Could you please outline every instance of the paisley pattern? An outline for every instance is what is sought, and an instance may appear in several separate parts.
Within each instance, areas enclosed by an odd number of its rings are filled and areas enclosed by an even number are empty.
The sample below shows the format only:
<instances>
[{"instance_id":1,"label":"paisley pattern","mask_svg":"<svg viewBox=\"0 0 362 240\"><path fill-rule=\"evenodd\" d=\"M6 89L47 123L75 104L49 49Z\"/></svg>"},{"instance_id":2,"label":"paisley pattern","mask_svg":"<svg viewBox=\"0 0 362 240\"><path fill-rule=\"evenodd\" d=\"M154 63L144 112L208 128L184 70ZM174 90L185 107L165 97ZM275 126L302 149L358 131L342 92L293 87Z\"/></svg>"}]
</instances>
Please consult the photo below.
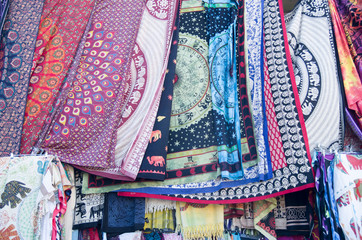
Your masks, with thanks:
<instances>
[{"instance_id":1,"label":"paisley pattern","mask_svg":"<svg viewBox=\"0 0 362 240\"><path fill-rule=\"evenodd\" d=\"M160 20L151 16L145 12L141 22L133 52L134 61L129 70L129 85L124 95L126 101L124 105L124 111L117 129L117 143L115 147L115 161L113 166L102 168L89 167L83 169L94 174L120 180L135 180L142 162L143 157L150 139L160 100L167 64L168 56L172 38L172 34L177 4L177 1L170 0L168 4L171 17L166 20ZM132 114L124 113L131 107ZM152 32L152 38L148 35ZM144 86L141 85L144 80Z\"/></svg>"},{"instance_id":2,"label":"paisley pattern","mask_svg":"<svg viewBox=\"0 0 362 240\"><path fill-rule=\"evenodd\" d=\"M258 164L259 170L263 173L271 172L270 160L270 152L269 148L267 126L266 121L264 92L263 71L263 11L264 5L263 1L251 0L249 1L245 1L245 29L247 48L246 54L247 64L246 72L247 76L247 82L250 105L252 107L251 111L254 129L254 133L256 138L256 145L259 159Z\"/></svg>"},{"instance_id":3,"label":"paisley pattern","mask_svg":"<svg viewBox=\"0 0 362 240\"><path fill-rule=\"evenodd\" d=\"M81 166L108 167L115 165L114 154L117 127L121 118L121 111L116 111L112 109L121 109L127 100L124 94L130 85L126 80L127 73L130 65L131 56L144 7L143 2L110 2L106 0L96 2L96 9L92 18L92 25L88 35L74 81L69 89L65 88L67 92L67 98L62 104L62 108L42 146L44 150L57 154L62 161Z\"/></svg>"},{"instance_id":4,"label":"paisley pattern","mask_svg":"<svg viewBox=\"0 0 362 240\"><path fill-rule=\"evenodd\" d=\"M273 177L268 180L225 188L212 192L201 192L187 195L187 191L171 194L150 194L131 192L120 192L119 194L125 196L140 196L185 201L190 201L202 203L222 203L245 202L269 198L271 193L274 196L285 194L289 192L312 187L314 183L310 161L308 142L296 85L293 73L292 63L290 57L287 43L285 25L283 24L283 13L279 11L279 0L265 1L264 16L266 61L268 65L268 74L270 78L270 82L274 105L274 112L276 116L281 137L283 143L282 147L286 160L286 166L277 170L273 171ZM199 184L194 188L211 186L216 182L212 182L204 185ZM281 57L280 62L273 59ZM224 186L227 186L228 182L224 182ZM191 191L189 187L188 192Z\"/></svg>"},{"instance_id":5,"label":"paisley pattern","mask_svg":"<svg viewBox=\"0 0 362 240\"><path fill-rule=\"evenodd\" d=\"M0 47L0 139L0 156L10 155L10 153L19 153L20 141L25 109L28 85L35 44L44 0L35 0L30 4L26 4L22 1L14 0L9 5L9 13L5 20ZM28 28L22 28L25 24Z\"/></svg>"},{"instance_id":6,"label":"paisley pattern","mask_svg":"<svg viewBox=\"0 0 362 240\"><path fill-rule=\"evenodd\" d=\"M61 86L67 73L84 30L94 5L94 0L82 1L72 1L64 0L55 4L54 1L45 1L43 11L43 17L40 24L33 61L32 72L29 86L21 144L21 153L30 153L37 140L45 120L52 107Z\"/></svg>"}]
</instances>

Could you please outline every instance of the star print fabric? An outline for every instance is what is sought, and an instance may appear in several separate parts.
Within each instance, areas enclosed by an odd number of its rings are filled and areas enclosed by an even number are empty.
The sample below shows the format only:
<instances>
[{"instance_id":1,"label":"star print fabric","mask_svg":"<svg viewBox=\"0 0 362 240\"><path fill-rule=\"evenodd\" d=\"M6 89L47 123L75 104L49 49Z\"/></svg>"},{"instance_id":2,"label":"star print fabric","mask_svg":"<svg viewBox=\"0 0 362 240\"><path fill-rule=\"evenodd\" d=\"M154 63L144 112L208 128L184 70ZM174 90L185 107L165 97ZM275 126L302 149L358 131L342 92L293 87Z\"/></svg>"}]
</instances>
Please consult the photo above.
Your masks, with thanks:
<instances>
[{"instance_id":1,"label":"star print fabric","mask_svg":"<svg viewBox=\"0 0 362 240\"><path fill-rule=\"evenodd\" d=\"M214 112L214 122L213 127L217 136L218 154L221 171L221 177L228 179L240 179L243 175L242 165L241 140L237 86L236 59L236 48L234 38L236 34L235 30L236 18L236 7L213 8L211 7L206 9L207 13L209 41L209 67L211 72L210 77L211 92Z\"/></svg>"}]
</instances>

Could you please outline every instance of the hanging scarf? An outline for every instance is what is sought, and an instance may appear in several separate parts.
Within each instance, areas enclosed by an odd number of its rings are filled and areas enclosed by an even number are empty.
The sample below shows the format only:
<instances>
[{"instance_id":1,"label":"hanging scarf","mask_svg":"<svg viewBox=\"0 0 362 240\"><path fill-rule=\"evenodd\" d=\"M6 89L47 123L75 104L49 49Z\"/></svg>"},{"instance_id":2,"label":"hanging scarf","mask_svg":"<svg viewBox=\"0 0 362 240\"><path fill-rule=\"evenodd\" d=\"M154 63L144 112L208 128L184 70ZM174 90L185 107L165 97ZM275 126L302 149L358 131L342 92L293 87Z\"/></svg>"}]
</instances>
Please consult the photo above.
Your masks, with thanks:
<instances>
[{"instance_id":1,"label":"hanging scarf","mask_svg":"<svg viewBox=\"0 0 362 240\"><path fill-rule=\"evenodd\" d=\"M52 234L52 218L46 219L47 214L52 215L56 205L56 201L60 201L56 197L57 181L53 181L60 175L59 170L55 164L53 164L54 156L28 156L24 157L6 157L0 158L0 169L1 173L0 182L0 192L1 196L0 209L1 218L0 219L0 239L15 238L21 236L26 239L34 239L39 238L42 233L40 230L44 227L48 226L48 234ZM52 171L48 171L51 167Z\"/></svg>"},{"instance_id":2,"label":"hanging scarf","mask_svg":"<svg viewBox=\"0 0 362 240\"><path fill-rule=\"evenodd\" d=\"M352 53L349 50L348 42L343 27L341 20L338 14L335 0L329 0L329 4L334 30L339 59L343 81L345 94L348 108L352 113L347 112L347 117L352 121L357 118L355 122L350 125L357 124L355 132L360 134L358 135L362 141L362 83L356 67L353 61ZM348 117L351 113L352 117Z\"/></svg>"},{"instance_id":3,"label":"hanging scarf","mask_svg":"<svg viewBox=\"0 0 362 240\"><path fill-rule=\"evenodd\" d=\"M266 200L257 201L253 203L254 217L254 228L257 230L266 237L271 240L276 240L277 234L276 236L275 225L274 209L276 206L276 200L275 198L271 198Z\"/></svg>"},{"instance_id":4,"label":"hanging scarf","mask_svg":"<svg viewBox=\"0 0 362 240\"><path fill-rule=\"evenodd\" d=\"M351 239L362 239L362 225L361 221L362 205L362 184L361 186L362 178L362 155L352 154L338 154L335 159L333 164L334 170L333 178L334 196L336 200L340 225L341 225L344 235L347 236Z\"/></svg>"},{"instance_id":5,"label":"hanging scarf","mask_svg":"<svg viewBox=\"0 0 362 240\"><path fill-rule=\"evenodd\" d=\"M252 118L251 116L248 98L248 90L246 82L246 73L245 48L244 17L244 0L238 0L237 27L237 47L238 89L239 112L241 117L240 123L241 123L240 129L241 131L241 150L243 157L242 162L243 170L258 163L257 152L254 134Z\"/></svg>"},{"instance_id":6,"label":"hanging scarf","mask_svg":"<svg viewBox=\"0 0 362 240\"><path fill-rule=\"evenodd\" d=\"M103 217L104 201L104 194L84 194L82 190L83 173L75 168L75 182L76 200L74 214L74 218L73 229L83 229L87 228L96 227L100 222Z\"/></svg>"},{"instance_id":7,"label":"hanging scarf","mask_svg":"<svg viewBox=\"0 0 362 240\"><path fill-rule=\"evenodd\" d=\"M130 232L143 229L145 221L145 198L135 198L121 197L117 196L117 193L107 193L105 198L104 215L102 222L102 232L121 234L121 233Z\"/></svg>"},{"instance_id":8,"label":"hanging scarf","mask_svg":"<svg viewBox=\"0 0 362 240\"><path fill-rule=\"evenodd\" d=\"M286 25L288 33L288 38L297 85L308 137L309 147L311 150L319 146L326 148L339 149L343 148L342 138L344 129L343 126L343 113L339 82L336 61L331 22L329 14L328 2L325 0L316 2L308 0L301 0L293 11L286 16Z\"/></svg>"},{"instance_id":9,"label":"hanging scarf","mask_svg":"<svg viewBox=\"0 0 362 240\"><path fill-rule=\"evenodd\" d=\"M154 230L173 231L171 232L175 231L175 216L174 211L176 210L165 209L163 210L159 210L152 212L146 213L145 216L145 222L144 229L145 231Z\"/></svg>"},{"instance_id":10,"label":"hanging scarf","mask_svg":"<svg viewBox=\"0 0 362 240\"><path fill-rule=\"evenodd\" d=\"M30 153L38 138L39 134L56 98L65 78L73 58L82 35L84 31L94 5L94 0L81 1L81 0L74 1L66 0L54 2L55 1L46 0L44 4L43 12L39 28L33 62L28 92L26 109L21 144L21 153Z\"/></svg>"},{"instance_id":11,"label":"hanging scarf","mask_svg":"<svg viewBox=\"0 0 362 240\"><path fill-rule=\"evenodd\" d=\"M43 6L43 0L35 0L28 4L18 0L13 0L9 5L9 12L5 20L0 48L0 86L0 156L7 156L11 153L15 154L19 153L20 141L27 95L30 73L38 28Z\"/></svg>"},{"instance_id":12,"label":"hanging scarf","mask_svg":"<svg viewBox=\"0 0 362 240\"><path fill-rule=\"evenodd\" d=\"M227 5L221 8L219 3L216 8L213 4L206 8L208 26L209 48L209 52L208 56L210 72L210 81L212 101L212 107L214 111L213 118L213 131L215 131L218 148L218 156L221 173L221 178L232 179L240 179L243 175L242 165L241 142L239 112L237 93L236 52L236 48L234 39L235 35L235 29L236 11L235 7L227 7Z\"/></svg>"},{"instance_id":13,"label":"hanging scarf","mask_svg":"<svg viewBox=\"0 0 362 240\"><path fill-rule=\"evenodd\" d=\"M132 191L161 194L173 193L176 194L181 193L204 192L216 191L222 188L236 186L252 182L268 179L272 176L272 170L269 162L261 162L260 169L257 163L258 163L257 156L253 134L253 129L247 98L245 73L243 73L245 65L243 50L243 32L244 30L242 18L243 14L243 4L241 1L239 4L238 30L241 34L238 34L238 41L241 43L238 45L239 59L243 61L239 63L239 75L240 97L242 105L240 111L244 120L241 128L245 135L241 134L241 135L246 137L241 139L241 148L243 156L244 176L241 180L235 181L222 182L219 180L179 185L180 181L171 179L161 183L126 184L122 184L109 179L101 179L91 175L86 174L85 179L88 184L87 186L83 186L84 191L88 193L92 193L110 191L121 189L125 192L125 189L133 189ZM183 20L187 15L193 15L192 12L199 9L200 11L198 3L194 1L184 2L184 7L182 11ZM165 185L168 184L177 184L168 186L155 188L149 187L144 188L142 187L149 186ZM284 153L283 151L276 151L276 155L278 160ZM186 3L195 5L190 5L192 11L188 14L189 8L186 7ZM274 151L283 145L276 141L278 147L274 147ZM173 173L174 176L174 170L167 170L168 173ZM184 30L185 28L181 21L181 26ZM178 50L182 53L183 47ZM208 171L209 166L204 169ZM208 134L208 136L213 137L213 135ZM195 25L195 28L201 28ZM180 67L180 58L178 61ZM194 28L190 27L190 31ZM182 82L182 79L177 80ZM231 11L226 9L225 11ZM191 20L189 23L193 23ZM200 36L205 36L201 34Z\"/></svg>"},{"instance_id":14,"label":"hanging scarf","mask_svg":"<svg viewBox=\"0 0 362 240\"><path fill-rule=\"evenodd\" d=\"M145 212L147 213L151 213L157 211L170 210L172 210L176 209L176 202L174 201L164 200L160 199L146 198L145 205Z\"/></svg>"},{"instance_id":15,"label":"hanging scarf","mask_svg":"<svg viewBox=\"0 0 362 240\"><path fill-rule=\"evenodd\" d=\"M179 33L179 5L176 11L176 19L173 30L172 43L169 55L167 68L163 87L159 107L148 146L145 153L137 178L157 180L164 180L166 177L166 160L171 113L174 83L177 81L177 77L175 73L177 52Z\"/></svg>"},{"instance_id":16,"label":"hanging scarf","mask_svg":"<svg viewBox=\"0 0 362 240\"><path fill-rule=\"evenodd\" d=\"M200 182L205 180L216 179L219 174L217 166L217 153L215 136L212 131L212 109L209 79L209 73L207 61L208 51L206 28L206 14L202 6L200 1L193 0L184 2L181 9L179 43L178 47L176 71L178 78L174 85L174 92L172 104L170 129L168 145L166 180L162 182L148 182L124 184L110 180L104 179L100 180L93 176L85 175L88 180L88 186L92 189L84 190L88 193L93 192L103 192L121 188L134 188L148 186L162 186L170 184L174 184L194 182Z\"/></svg>"},{"instance_id":17,"label":"hanging scarf","mask_svg":"<svg viewBox=\"0 0 362 240\"><path fill-rule=\"evenodd\" d=\"M258 167L268 173L268 161L270 164L270 153L268 139L267 126L265 110L264 90L263 71L263 63L264 59L263 54L263 17L264 1L245 1L245 32L246 36L245 43L245 51L247 63L246 72L246 82L248 90L248 98L252 107L251 112L253 121L254 131L256 138L256 144L258 156Z\"/></svg>"},{"instance_id":18,"label":"hanging scarf","mask_svg":"<svg viewBox=\"0 0 362 240\"><path fill-rule=\"evenodd\" d=\"M207 192L192 190L195 194L190 194L190 188L188 195L186 191L174 193L153 194L130 192L120 192L119 194L125 196L135 196L150 197L177 200L183 201L185 199L202 203L212 201L215 203L223 203L244 202L269 198L270 193L276 196L288 193L294 191L312 187L314 183L312 171L309 160L310 158L305 126L302 116L302 111L299 100L287 43L285 27L283 23L283 12L279 10L279 2L276 0L268 0L264 6L265 49L269 75L274 106L273 110L276 117L283 145L278 147L284 152L285 158L285 167L273 170L273 176L271 179L254 183L249 183L245 185L231 185L232 187L220 189L211 193ZM228 182L223 182L221 186L228 186ZM275 58L281 58L280 61L274 61Z\"/></svg>"},{"instance_id":19,"label":"hanging scarf","mask_svg":"<svg viewBox=\"0 0 362 240\"><path fill-rule=\"evenodd\" d=\"M361 13L362 7L360 1L344 0L337 0L335 1L337 8L338 12L342 22L343 28L347 37L348 42L350 51L354 60L358 72L361 80L362 78L362 54L360 37L362 32L361 23Z\"/></svg>"},{"instance_id":20,"label":"hanging scarf","mask_svg":"<svg viewBox=\"0 0 362 240\"><path fill-rule=\"evenodd\" d=\"M55 117L55 122L42 146L46 151L56 153L63 162L71 163L76 165L108 168L115 167L115 159L114 150L117 138L117 129L121 116L121 110L126 102L125 95L130 83L126 77L130 66L131 54L135 45L135 41L144 7L144 3L139 1L131 1L113 2L99 0L96 4L96 8L92 17L92 23L77 71L74 82L71 82L71 87L65 86L63 89L65 98L59 115Z\"/></svg>"},{"instance_id":21,"label":"hanging scarf","mask_svg":"<svg viewBox=\"0 0 362 240\"><path fill-rule=\"evenodd\" d=\"M205 205L187 203L183 202L177 202L177 206L176 213L177 222L180 226L181 232L185 240L188 239L212 238L221 237L223 234L224 228L223 224L224 220L223 215L223 205L203 204Z\"/></svg>"},{"instance_id":22,"label":"hanging scarf","mask_svg":"<svg viewBox=\"0 0 362 240\"><path fill-rule=\"evenodd\" d=\"M129 88L125 94L129 97L125 105L124 111L119 124L117 132L117 143L115 151L115 166L107 168L82 168L82 169L95 174L115 179L130 180L134 180L138 173L147 146L150 138L159 137L159 135L151 136L152 127L156 116L165 75L172 35L175 16L177 5L177 1L170 1L167 5L161 4L158 9L150 2L146 2L146 10L143 16L132 56L130 74L128 77L131 82ZM154 36L154 38L149 38L149 35ZM150 26L153 26L150 34ZM164 162L157 162L159 165ZM164 7L167 11L165 13Z\"/></svg>"},{"instance_id":23,"label":"hanging scarf","mask_svg":"<svg viewBox=\"0 0 362 240\"><path fill-rule=\"evenodd\" d=\"M9 7L9 2L11 1L7 0L3 0L2 2L1 0L0 7L0 28L2 31L4 23Z\"/></svg>"}]
</instances>

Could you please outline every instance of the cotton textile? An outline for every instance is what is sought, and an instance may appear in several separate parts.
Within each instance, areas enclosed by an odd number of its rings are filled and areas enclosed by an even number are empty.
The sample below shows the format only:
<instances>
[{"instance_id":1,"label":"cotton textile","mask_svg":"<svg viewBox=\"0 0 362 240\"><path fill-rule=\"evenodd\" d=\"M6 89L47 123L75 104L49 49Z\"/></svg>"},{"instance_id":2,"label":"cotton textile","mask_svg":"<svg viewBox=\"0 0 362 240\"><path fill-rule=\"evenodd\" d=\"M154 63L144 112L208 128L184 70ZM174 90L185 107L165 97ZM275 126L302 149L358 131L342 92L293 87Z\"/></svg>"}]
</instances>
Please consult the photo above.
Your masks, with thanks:
<instances>
[{"instance_id":1,"label":"cotton textile","mask_svg":"<svg viewBox=\"0 0 362 240\"><path fill-rule=\"evenodd\" d=\"M103 217L104 202L104 198L105 198L104 194L84 194L82 189L83 173L75 168L75 181L76 201L75 205L74 218L73 229L83 229L87 228L96 227L101 221Z\"/></svg>"},{"instance_id":2,"label":"cotton textile","mask_svg":"<svg viewBox=\"0 0 362 240\"><path fill-rule=\"evenodd\" d=\"M193 191L195 194L189 194L185 191L172 194L151 194L132 192L119 192L124 196L136 196L160 198L172 200L191 201L202 203L211 203L207 201L213 201L213 203L223 203L244 202L269 198L271 194L274 196L285 194L292 191L313 187L314 183L310 161L309 148L301 107L298 96L297 87L294 78L292 64L287 45L286 31L283 22L283 14L279 9L279 2L275 0L271 1L266 1L264 8L264 15L265 45L267 69L266 73L270 81L271 96L274 103L274 108L270 109L275 113L277 124L281 138L283 144L278 147L285 157L284 167L282 166L274 169L272 178L267 180L238 186L232 185L227 189L227 185L231 182L223 182L219 185L226 187L213 192L206 193ZM199 183L198 186L209 187L214 187L215 182ZM284 59L279 61L273 59L281 57Z\"/></svg>"},{"instance_id":3,"label":"cotton textile","mask_svg":"<svg viewBox=\"0 0 362 240\"><path fill-rule=\"evenodd\" d=\"M236 48L234 39L236 34L235 30L236 18L236 11L235 7L230 7L216 8L212 5L206 9L206 16L208 23L209 51L208 57L210 72L210 81L212 100L212 107L214 111L213 116L213 130L216 134L218 147L218 156L221 173L222 178L238 180L244 175L242 167L242 160L241 137L237 88L236 57Z\"/></svg>"},{"instance_id":4,"label":"cotton textile","mask_svg":"<svg viewBox=\"0 0 362 240\"><path fill-rule=\"evenodd\" d=\"M33 147L38 140L39 134L56 98L63 83L76 51L77 47L82 36L94 5L94 0L81 1L81 0L76 1L66 0L57 2L46 0L44 3L43 11L36 42L36 46L33 61L28 92L21 143L21 153L30 153Z\"/></svg>"},{"instance_id":5,"label":"cotton textile","mask_svg":"<svg viewBox=\"0 0 362 240\"><path fill-rule=\"evenodd\" d=\"M96 7L91 21L92 23L78 68L76 77L70 88L64 88L68 93L59 115L55 117L55 122L41 148L51 153L55 153L60 157L61 161L81 166L105 167L109 168L115 166L114 154L116 141L116 132L121 116L121 111L116 111L112 109L121 109L126 101L124 94L129 84L126 79L126 75L130 67L132 51L135 45L135 41L144 7L144 3L140 1L131 1L113 2L106 0L96 2ZM104 124L106 118L108 124Z\"/></svg>"},{"instance_id":6,"label":"cotton textile","mask_svg":"<svg viewBox=\"0 0 362 240\"><path fill-rule=\"evenodd\" d=\"M52 216L56 205L57 197L57 185L61 178L60 169L51 161L55 160L54 156L27 156L23 157L6 157L0 158L0 170L2 174L0 181L0 191L1 195L0 210L1 217L0 220L0 239L16 238L33 239L44 237L44 229L51 237L52 229L52 218L48 218L47 214Z\"/></svg>"},{"instance_id":7,"label":"cotton textile","mask_svg":"<svg viewBox=\"0 0 362 240\"><path fill-rule=\"evenodd\" d=\"M338 212L338 219L343 231L344 235L347 239L362 239L362 234L361 213L362 209L361 192L362 189L361 184L362 180L361 176L362 172L362 155L342 154L338 154L335 159L333 165L334 169L333 176L334 198L336 199Z\"/></svg>"},{"instance_id":8,"label":"cotton textile","mask_svg":"<svg viewBox=\"0 0 362 240\"><path fill-rule=\"evenodd\" d=\"M302 108L308 137L309 149L312 150L318 146L330 149L338 150L343 148L342 140L344 129L342 99L340 94L335 45L333 40L330 13L327 0L318 1L302 0L298 4L293 11L287 14L285 19L288 39L299 96Z\"/></svg>"},{"instance_id":9,"label":"cotton textile","mask_svg":"<svg viewBox=\"0 0 362 240\"><path fill-rule=\"evenodd\" d=\"M184 239L204 238L221 237L223 234L224 228L223 224L224 220L223 215L223 205L203 204L196 204L180 202L177 202L176 216L177 220L177 224L180 224L180 229Z\"/></svg>"},{"instance_id":10,"label":"cotton textile","mask_svg":"<svg viewBox=\"0 0 362 240\"><path fill-rule=\"evenodd\" d=\"M145 220L145 198L135 198L121 197L117 196L117 193L107 193L105 198L104 215L102 222L102 232L121 234L127 232L132 232L138 230L142 230L144 226Z\"/></svg>"},{"instance_id":11,"label":"cotton textile","mask_svg":"<svg viewBox=\"0 0 362 240\"><path fill-rule=\"evenodd\" d=\"M345 94L348 108L350 112L347 113L347 118L351 121L355 122L357 128L355 131L358 136L362 139L362 133L361 135L362 127L362 84L361 79L359 75L351 53L349 49L348 41L344 30L343 25L337 10L336 1L334 0L328 0L329 4L331 15L338 53ZM353 116L348 116L351 114Z\"/></svg>"},{"instance_id":12,"label":"cotton textile","mask_svg":"<svg viewBox=\"0 0 362 240\"><path fill-rule=\"evenodd\" d=\"M16 0L9 3L9 9L4 23L0 48L0 130L0 156L8 156L12 153L17 154L19 153L21 134L23 125L24 113L26 104L27 92L31 70L33 57L39 25L41 15L44 1L42 0L33 0L30 5L20 0ZM22 27L26 24L26 28Z\"/></svg>"}]
</instances>

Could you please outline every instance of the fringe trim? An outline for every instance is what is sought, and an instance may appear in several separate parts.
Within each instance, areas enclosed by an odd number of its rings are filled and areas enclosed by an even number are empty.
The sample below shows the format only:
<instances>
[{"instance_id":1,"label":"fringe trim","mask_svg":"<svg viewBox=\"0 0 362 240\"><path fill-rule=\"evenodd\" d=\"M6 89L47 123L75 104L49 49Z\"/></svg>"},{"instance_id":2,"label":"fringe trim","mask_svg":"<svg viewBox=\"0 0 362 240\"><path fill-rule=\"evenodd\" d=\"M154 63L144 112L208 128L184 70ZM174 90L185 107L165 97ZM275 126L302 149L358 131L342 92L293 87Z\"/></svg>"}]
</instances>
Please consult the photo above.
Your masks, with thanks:
<instances>
[{"instance_id":1,"label":"fringe trim","mask_svg":"<svg viewBox=\"0 0 362 240\"><path fill-rule=\"evenodd\" d=\"M158 211L171 210L176 209L176 201L166 200L160 199L146 198L145 205L145 212L148 213L153 213Z\"/></svg>"},{"instance_id":2,"label":"fringe trim","mask_svg":"<svg viewBox=\"0 0 362 240\"><path fill-rule=\"evenodd\" d=\"M181 230L183 237L184 240L201 239L205 239L205 238L209 239L218 238L222 238L224 230L224 226L223 223L219 223L219 224L196 226L185 227L181 226Z\"/></svg>"}]
</instances>

